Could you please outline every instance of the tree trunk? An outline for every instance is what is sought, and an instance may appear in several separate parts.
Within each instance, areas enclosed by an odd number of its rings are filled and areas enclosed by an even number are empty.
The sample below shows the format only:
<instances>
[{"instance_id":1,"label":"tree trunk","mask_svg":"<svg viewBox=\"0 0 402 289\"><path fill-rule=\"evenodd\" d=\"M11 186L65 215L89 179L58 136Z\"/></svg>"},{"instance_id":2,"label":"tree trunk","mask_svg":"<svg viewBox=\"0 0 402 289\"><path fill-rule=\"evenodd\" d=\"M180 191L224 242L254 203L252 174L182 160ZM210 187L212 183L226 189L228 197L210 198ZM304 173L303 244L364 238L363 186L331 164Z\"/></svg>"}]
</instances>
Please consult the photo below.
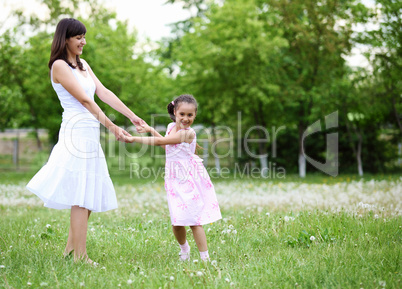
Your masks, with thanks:
<instances>
[{"instance_id":1,"label":"tree trunk","mask_svg":"<svg viewBox=\"0 0 402 289\"><path fill-rule=\"evenodd\" d=\"M359 130L354 127L355 134L357 135L358 139L356 155L358 168L358 172L359 176L363 176L363 171L361 155L362 147L362 136Z\"/></svg>"},{"instance_id":2,"label":"tree trunk","mask_svg":"<svg viewBox=\"0 0 402 289\"><path fill-rule=\"evenodd\" d=\"M305 178L306 174L306 159L303 152L303 141L304 125L303 127L302 123L299 123L299 156L298 160L299 170L299 175L301 178Z\"/></svg>"},{"instance_id":3,"label":"tree trunk","mask_svg":"<svg viewBox=\"0 0 402 289\"><path fill-rule=\"evenodd\" d=\"M38 150L41 151L42 151L42 144L39 136L39 132L37 128L35 128L34 132L37 144Z\"/></svg>"},{"instance_id":4,"label":"tree trunk","mask_svg":"<svg viewBox=\"0 0 402 289\"><path fill-rule=\"evenodd\" d=\"M400 120L399 115L396 109L395 97L392 97L392 104L393 112L399 128L400 130L401 135L402 133L402 125Z\"/></svg>"}]
</instances>

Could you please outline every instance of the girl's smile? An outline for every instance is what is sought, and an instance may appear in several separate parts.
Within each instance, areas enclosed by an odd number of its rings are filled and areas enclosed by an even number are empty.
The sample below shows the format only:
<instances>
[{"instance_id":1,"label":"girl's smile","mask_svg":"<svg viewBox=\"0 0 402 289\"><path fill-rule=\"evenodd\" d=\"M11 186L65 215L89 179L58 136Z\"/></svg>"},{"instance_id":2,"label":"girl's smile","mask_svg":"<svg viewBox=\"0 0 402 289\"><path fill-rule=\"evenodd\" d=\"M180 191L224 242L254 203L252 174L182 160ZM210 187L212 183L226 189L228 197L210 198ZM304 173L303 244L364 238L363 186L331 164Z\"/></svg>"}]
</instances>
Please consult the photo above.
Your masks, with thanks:
<instances>
[{"instance_id":1,"label":"girl's smile","mask_svg":"<svg viewBox=\"0 0 402 289\"><path fill-rule=\"evenodd\" d=\"M194 121L194 120L196 116L196 108L194 104L186 103L187 102L182 102L174 112L174 114L176 118L176 125L183 129L190 127Z\"/></svg>"}]
</instances>

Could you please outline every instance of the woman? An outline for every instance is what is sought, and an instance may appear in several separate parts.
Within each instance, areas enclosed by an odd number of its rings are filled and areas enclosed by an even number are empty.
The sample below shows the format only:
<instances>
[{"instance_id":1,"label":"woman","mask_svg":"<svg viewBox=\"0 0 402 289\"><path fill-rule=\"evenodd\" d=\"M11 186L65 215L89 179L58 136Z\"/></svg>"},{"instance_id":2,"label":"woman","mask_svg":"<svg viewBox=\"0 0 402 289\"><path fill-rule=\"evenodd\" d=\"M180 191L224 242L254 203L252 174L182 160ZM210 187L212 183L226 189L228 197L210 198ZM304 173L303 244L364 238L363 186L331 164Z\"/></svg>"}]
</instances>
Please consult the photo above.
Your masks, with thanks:
<instances>
[{"instance_id":1,"label":"woman","mask_svg":"<svg viewBox=\"0 0 402 289\"><path fill-rule=\"evenodd\" d=\"M67 244L63 256L68 256L73 253L75 261L82 259L91 264L97 264L88 257L86 250L86 240L88 219L92 211L101 212L117 208L117 202L114 188L110 178L102 149L100 145L100 122L120 141L125 141L129 133L115 125L101 110L94 100L95 92L101 100L130 119L133 124L137 126L143 124L143 120L138 117L118 99L116 95L102 85L86 61L80 58L85 44L86 27L76 19L63 19L58 23L53 40L49 65L51 82L64 109L58 142L53 149L47 163L32 179L26 187L41 198L47 207L58 209L71 209L70 226Z\"/></svg>"}]
</instances>

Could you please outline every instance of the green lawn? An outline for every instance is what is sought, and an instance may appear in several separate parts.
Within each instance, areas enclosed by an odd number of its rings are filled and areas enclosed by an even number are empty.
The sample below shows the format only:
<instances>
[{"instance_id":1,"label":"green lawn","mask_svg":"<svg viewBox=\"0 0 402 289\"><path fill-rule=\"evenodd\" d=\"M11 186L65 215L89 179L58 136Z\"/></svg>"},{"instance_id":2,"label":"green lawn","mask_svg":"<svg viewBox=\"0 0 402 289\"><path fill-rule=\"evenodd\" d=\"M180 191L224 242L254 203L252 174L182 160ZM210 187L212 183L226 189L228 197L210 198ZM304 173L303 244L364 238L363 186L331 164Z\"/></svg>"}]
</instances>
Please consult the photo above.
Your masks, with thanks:
<instances>
[{"instance_id":1,"label":"green lawn","mask_svg":"<svg viewBox=\"0 0 402 289\"><path fill-rule=\"evenodd\" d=\"M193 238L189 234L189 241L192 251L191 262L179 262L179 249L171 231L167 205L162 181L150 182L126 179L122 176L115 176L116 190L120 208L109 212L92 214L89 222L88 247L89 256L101 264L95 268L88 265L63 259L62 254L68 233L69 211L60 211L44 208L38 198L25 190L23 185L30 175L10 173L0 186L0 288L214 288L401 288L401 231L402 178L395 176L375 176L363 179L351 176L332 178L321 176L312 176L304 180L294 179L269 181L255 180L214 180L224 219L204 227L207 233L211 263L201 263Z\"/></svg>"}]
</instances>

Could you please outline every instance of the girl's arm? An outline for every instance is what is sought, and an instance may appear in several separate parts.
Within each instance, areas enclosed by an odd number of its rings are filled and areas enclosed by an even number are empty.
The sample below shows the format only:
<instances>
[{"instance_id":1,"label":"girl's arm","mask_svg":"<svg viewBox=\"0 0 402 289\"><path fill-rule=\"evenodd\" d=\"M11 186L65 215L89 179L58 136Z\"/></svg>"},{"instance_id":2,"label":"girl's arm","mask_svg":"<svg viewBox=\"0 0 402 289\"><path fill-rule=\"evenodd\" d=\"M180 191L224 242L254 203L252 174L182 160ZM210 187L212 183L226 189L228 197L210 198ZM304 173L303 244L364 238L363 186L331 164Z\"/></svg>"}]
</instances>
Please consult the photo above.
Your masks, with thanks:
<instances>
[{"instance_id":1,"label":"girl's arm","mask_svg":"<svg viewBox=\"0 0 402 289\"><path fill-rule=\"evenodd\" d=\"M127 142L135 142L144 144L149 145L159 146L175 144L179 144L184 142L191 143L195 136L192 132L184 130L173 134L170 134L165 137L161 136L143 137L139 137L135 136L127 137Z\"/></svg>"},{"instance_id":2,"label":"girl's arm","mask_svg":"<svg viewBox=\"0 0 402 289\"><path fill-rule=\"evenodd\" d=\"M110 106L117 111L121 113L128 118L129 118L132 123L136 126L142 125L145 122L140 118L125 105L115 94L104 86L96 76L89 65L85 60L81 59L82 61L86 63L87 68L96 85L96 93L101 100Z\"/></svg>"},{"instance_id":3,"label":"girl's arm","mask_svg":"<svg viewBox=\"0 0 402 289\"><path fill-rule=\"evenodd\" d=\"M80 84L73 74L73 73L66 62L62 60L56 60L53 65L52 72L53 76L53 80L55 83L59 83L74 97L101 123L109 130L114 134L117 140L126 141L126 137L131 135L124 130L117 126L108 118L106 116L97 104L90 98L89 98Z\"/></svg>"}]
</instances>

